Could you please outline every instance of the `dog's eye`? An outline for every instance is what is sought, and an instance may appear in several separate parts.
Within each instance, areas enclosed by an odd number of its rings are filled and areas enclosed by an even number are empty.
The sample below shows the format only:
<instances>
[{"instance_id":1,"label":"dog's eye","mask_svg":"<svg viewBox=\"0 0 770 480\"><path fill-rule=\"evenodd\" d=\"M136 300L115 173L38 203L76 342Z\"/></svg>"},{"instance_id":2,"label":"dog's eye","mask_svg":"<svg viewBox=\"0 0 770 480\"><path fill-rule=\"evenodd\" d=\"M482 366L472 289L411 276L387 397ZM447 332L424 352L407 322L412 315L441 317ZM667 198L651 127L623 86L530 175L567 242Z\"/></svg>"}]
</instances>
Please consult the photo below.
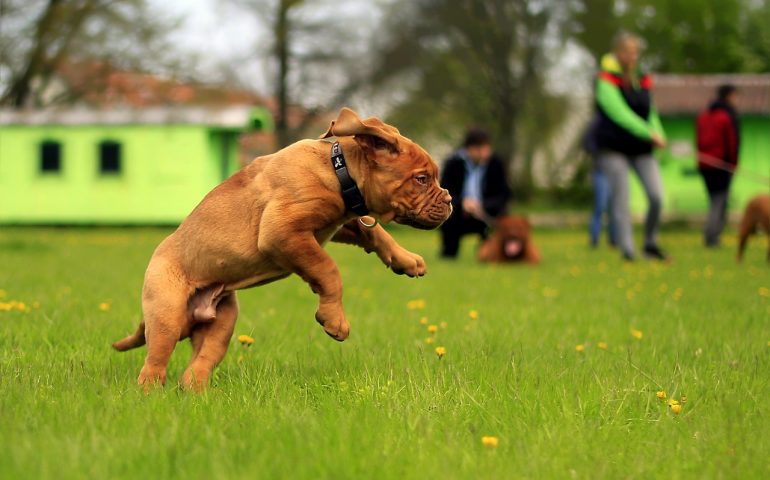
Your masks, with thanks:
<instances>
[{"instance_id":1,"label":"dog's eye","mask_svg":"<svg viewBox=\"0 0 770 480\"><path fill-rule=\"evenodd\" d=\"M427 175L419 175L415 177L415 179L418 183L422 185L426 185L428 180L427 177Z\"/></svg>"}]
</instances>

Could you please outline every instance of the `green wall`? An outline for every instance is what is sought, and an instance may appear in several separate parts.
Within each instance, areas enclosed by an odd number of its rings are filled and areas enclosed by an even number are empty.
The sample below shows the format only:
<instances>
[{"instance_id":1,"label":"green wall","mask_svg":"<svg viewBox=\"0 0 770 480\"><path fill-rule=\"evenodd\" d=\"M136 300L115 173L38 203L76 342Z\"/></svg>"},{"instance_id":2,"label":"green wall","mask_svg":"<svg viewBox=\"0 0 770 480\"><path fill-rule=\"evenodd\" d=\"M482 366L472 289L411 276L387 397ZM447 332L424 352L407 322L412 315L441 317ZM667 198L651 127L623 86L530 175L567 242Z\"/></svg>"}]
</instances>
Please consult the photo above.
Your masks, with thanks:
<instances>
[{"instance_id":1,"label":"green wall","mask_svg":"<svg viewBox=\"0 0 770 480\"><path fill-rule=\"evenodd\" d=\"M696 168L695 149L694 117L664 117L662 121L669 141L669 147L658 154L664 190L664 214L677 214L705 213L707 209L707 194L702 180ZM742 210L750 198L757 194L770 192L770 118L766 116L746 116L741 119L741 148L739 160L739 173L734 176L729 202L729 206L732 211ZM646 209L646 200L636 176L632 175L632 187L631 208L636 213L643 213Z\"/></svg>"},{"instance_id":2,"label":"green wall","mask_svg":"<svg viewBox=\"0 0 770 480\"><path fill-rule=\"evenodd\" d=\"M198 125L61 126L13 126L0 126L0 223L125 224L156 224L177 223L185 217L207 192L238 167L236 131L214 129ZM100 175L98 145L103 140L118 141L122 146L122 173L115 176ZM60 174L44 174L40 172L40 143L46 140L59 141L62 146L62 168ZM222 142L230 142L226 167L222 168Z\"/></svg>"}]
</instances>

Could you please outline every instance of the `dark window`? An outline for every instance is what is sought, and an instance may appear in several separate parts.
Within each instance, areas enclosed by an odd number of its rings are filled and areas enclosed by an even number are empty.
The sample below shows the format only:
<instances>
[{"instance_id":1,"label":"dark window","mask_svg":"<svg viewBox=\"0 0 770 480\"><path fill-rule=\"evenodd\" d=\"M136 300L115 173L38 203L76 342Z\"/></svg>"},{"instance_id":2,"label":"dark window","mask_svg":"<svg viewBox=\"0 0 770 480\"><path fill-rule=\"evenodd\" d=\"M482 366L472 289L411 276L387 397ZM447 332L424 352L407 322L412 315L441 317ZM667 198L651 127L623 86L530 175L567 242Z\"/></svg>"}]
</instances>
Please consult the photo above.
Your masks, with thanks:
<instances>
[{"instance_id":1,"label":"dark window","mask_svg":"<svg viewBox=\"0 0 770 480\"><path fill-rule=\"evenodd\" d=\"M54 141L45 141L41 144L40 153L40 171L43 173L61 173L61 144Z\"/></svg>"},{"instance_id":2,"label":"dark window","mask_svg":"<svg viewBox=\"0 0 770 480\"><path fill-rule=\"evenodd\" d=\"M100 161L99 170L101 174L108 175L113 175L120 174L121 170L121 146L119 143L112 141L105 141L99 144Z\"/></svg>"}]
</instances>

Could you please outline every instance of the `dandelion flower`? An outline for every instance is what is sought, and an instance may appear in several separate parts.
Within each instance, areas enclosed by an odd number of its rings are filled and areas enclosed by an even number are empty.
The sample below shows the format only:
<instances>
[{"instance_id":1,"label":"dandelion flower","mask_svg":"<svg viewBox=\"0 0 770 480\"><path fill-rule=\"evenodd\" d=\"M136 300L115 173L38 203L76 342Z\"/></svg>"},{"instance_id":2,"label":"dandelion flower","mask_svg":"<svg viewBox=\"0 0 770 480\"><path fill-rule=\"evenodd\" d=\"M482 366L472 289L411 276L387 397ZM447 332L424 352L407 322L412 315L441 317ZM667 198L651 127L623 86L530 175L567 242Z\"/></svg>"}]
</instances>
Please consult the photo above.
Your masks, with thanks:
<instances>
[{"instance_id":1,"label":"dandelion flower","mask_svg":"<svg viewBox=\"0 0 770 480\"><path fill-rule=\"evenodd\" d=\"M686 395L682 395L680 398L680 403L683 404L687 402L687 397Z\"/></svg>"},{"instance_id":2,"label":"dandelion flower","mask_svg":"<svg viewBox=\"0 0 770 480\"><path fill-rule=\"evenodd\" d=\"M481 440L482 444L486 447L492 448L496 448L497 447L499 443L499 439L497 437L493 436L482 436Z\"/></svg>"},{"instance_id":3,"label":"dandelion flower","mask_svg":"<svg viewBox=\"0 0 770 480\"><path fill-rule=\"evenodd\" d=\"M436 325L429 325L427 328L428 332L432 334L435 334L438 330L438 326Z\"/></svg>"},{"instance_id":4,"label":"dandelion flower","mask_svg":"<svg viewBox=\"0 0 770 480\"><path fill-rule=\"evenodd\" d=\"M247 335L240 335L239 337L238 335L238 340L242 345L249 346L253 344L254 340L251 336Z\"/></svg>"},{"instance_id":5,"label":"dandelion flower","mask_svg":"<svg viewBox=\"0 0 770 480\"><path fill-rule=\"evenodd\" d=\"M605 342L601 341L597 343L597 347L604 350L608 349L608 344Z\"/></svg>"},{"instance_id":6,"label":"dandelion flower","mask_svg":"<svg viewBox=\"0 0 770 480\"><path fill-rule=\"evenodd\" d=\"M468 315L470 318L475 320L478 319L479 313L478 315L478 311L474 310L470 310L468 313Z\"/></svg>"},{"instance_id":7,"label":"dandelion flower","mask_svg":"<svg viewBox=\"0 0 770 480\"><path fill-rule=\"evenodd\" d=\"M668 405L672 407L676 405L679 405L680 402L674 399L669 399L667 403L668 403Z\"/></svg>"},{"instance_id":8,"label":"dandelion flower","mask_svg":"<svg viewBox=\"0 0 770 480\"><path fill-rule=\"evenodd\" d=\"M434 343L434 338L432 337L428 337L425 339L425 343L429 345Z\"/></svg>"},{"instance_id":9,"label":"dandelion flower","mask_svg":"<svg viewBox=\"0 0 770 480\"><path fill-rule=\"evenodd\" d=\"M440 326L442 329L446 329L448 327L448 323L444 321L440 323Z\"/></svg>"},{"instance_id":10,"label":"dandelion flower","mask_svg":"<svg viewBox=\"0 0 770 480\"><path fill-rule=\"evenodd\" d=\"M426 303L424 299L415 299L408 302L407 303L407 308L411 310L424 309L426 305Z\"/></svg>"},{"instance_id":11,"label":"dandelion flower","mask_svg":"<svg viewBox=\"0 0 770 480\"><path fill-rule=\"evenodd\" d=\"M105 312L109 310L110 308L110 304L106 302L101 302L98 307L100 311Z\"/></svg>"},{"instance_id":12,"label":"dandelion flower","mask_svg":"<svg viewBox=\"0 0 770 480\"><path fill-rule=\"evenodd\" d=\"M655 393L657 398L662 400L666 398L667 396L667 395L665 391L662 390Z\"/></svg>"},{"instance_id":13,"label":"dandelion flower","mask_svg":"<svg viewBox=\"0 0 770 480\"><path fill-rule=\"evenodd\" d=\"M439 346L435 348L435 352L439 358L441 358L446 354L446 350L445 347L441 346Z\"/></svg>"},{"instance_id":14,"label":"dandelion flower","mask_svg":"<svg viewBox=\"0 0 770 480\"><path fill-rule=\"evenodd\" d=\"M420 321L419 321L421 325L427 325L428 323L428 318L426 317L421 317Z\"/></svg>"},{"instance_id":15,"label":"dandelion flower","mask_svg":"<svg viewBox=\"0 0 770 480\"><path fill-rule=\"evenodd\" d=\"M770 288L764 287L760 287L758 290L758 294L763 297L770 297Z\"/></svg>"},{"instance_id":16,"label":"dandelion flower","mask_svg":"<svg viewBox=\"0 0 770 480\"><path fill-rule=\"evenodd\" d=\"M675 403L677 404L670 405L671 412L675 414L679 414L681 412L682 408L682 407L679 403Z\"/></svg>"},{"instance_id":17,"label":"dandelion flower","mask_svg":"<svg viewBox=\"0 0 770 480\"><path fill-rule=\"evenodd\" d=\"M639 330L635 329L632 329L631 331L631 335L635 338L639 340L641 340L643 336L643 332Z\"/></svg>"},{"instance_id":18,"label":"dandelion flower","mask_svg":"<svg viewBox=\"0 0 770 480\"><path fill-rule=\"evenodd\" d=\"M576 353L577 352L584 352L585 348L586 347L582 344L579 344L575 346Z\"/></svg>"}]
</instances>

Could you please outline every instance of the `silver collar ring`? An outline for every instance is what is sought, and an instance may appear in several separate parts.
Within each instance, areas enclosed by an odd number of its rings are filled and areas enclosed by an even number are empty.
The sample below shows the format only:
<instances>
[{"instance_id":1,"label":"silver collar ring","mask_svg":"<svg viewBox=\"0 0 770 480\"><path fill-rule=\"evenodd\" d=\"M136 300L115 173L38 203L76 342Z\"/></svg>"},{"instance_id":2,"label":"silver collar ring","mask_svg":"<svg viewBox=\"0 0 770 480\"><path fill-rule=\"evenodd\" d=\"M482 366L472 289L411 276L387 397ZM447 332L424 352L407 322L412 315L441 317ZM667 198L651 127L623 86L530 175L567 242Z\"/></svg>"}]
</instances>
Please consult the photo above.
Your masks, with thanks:
<instances>
[{"instance_id":1,"label":"silver collar ring","mask_svg":"<svg viewBox=\"0 0 770 480\"><path fill-rule=\"evenodd\" d=\"M378 220L376 218L372 217L373 221L372 223L366 223L364 220L365 217L358 217L358 222L364 227L369 229L373 228L378 224Z\"/></svg>"}]
</instances>

